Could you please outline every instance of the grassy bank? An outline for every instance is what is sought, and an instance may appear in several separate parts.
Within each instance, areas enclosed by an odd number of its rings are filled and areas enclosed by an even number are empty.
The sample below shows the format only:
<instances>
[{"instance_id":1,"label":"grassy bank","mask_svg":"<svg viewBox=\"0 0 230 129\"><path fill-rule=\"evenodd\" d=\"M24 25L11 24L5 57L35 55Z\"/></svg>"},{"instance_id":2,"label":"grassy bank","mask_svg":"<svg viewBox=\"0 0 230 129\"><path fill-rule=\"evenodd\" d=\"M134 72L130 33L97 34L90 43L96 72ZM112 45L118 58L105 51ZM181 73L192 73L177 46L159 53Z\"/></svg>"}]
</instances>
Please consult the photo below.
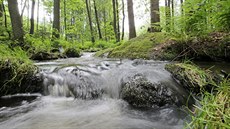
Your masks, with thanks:
<instances>
[{"instance_id":1,"label":"grassy bank","mask_svg":"<svg viewBox=\"0 0 230 129\"><path fill-rule=\"evenodd\" d=\"M133 59L137 58L150 59L151 57L151 51L153 47L167 40L168 38L168 36L164 33L147 33L132 39L126 42L122 43L118 46L112 49L113 48L110 48L106 50L100 51L96 53L96 56L101 56L102 58L104 54L108 55L108 57L113 58L126 58Z\"/></svg>"},{"instance_id":2,"label":"grassy bank","mask_svg":"<svg viewBox=\"0 0 230 129\"><path fill-rule=\"evenodd\" d=\"M200 104L198 105L194 105L195 111L191 112L192 121L191 122L187 124L185 128L198 129L198 128L205 129L203 128L212 129L226 129L230 128L229 123L230 125L230 97L229 99L230 93L230 80L222 77L208 70L202 69L197 66L196 66L190 62L191 63L178 63L170 64L166 65L166 69L170 72L171 72L175 79L176 78L184 87L184 88L193 93L195 97L199 96L200 97L196 99L198 100Z\"/></svg>"},{"instance_id":3,"label":"grassy bank","mask_svg":"<svg viewBox=\"0 0 230 129\"><path fill-rule=\"evenodd\" d=\"M20 93L31 92L36 92L41 91L41 87L38 87L36 83L37 83L38 80L37 80L33 82L36 73L38 69L28 57L26 52L21 49L20 47L16 47L12 49L7 46L8 45L1 44L0 47L0 77L1 75L0 82L0 96L10 94Z\"/></svg>"},{"instance_id":4,"label":"grassy bank","mask_svg":"<svg viewBox=\"0 0 230 129\"><path fill-rule=\"evenodd\" d=\"M230 61L230 33L217 32L201 35L199 37L186 35L186 36L171 35L160 32L157 33L147 33L135 38L123 43L120 45L112 49L111 48L106 50L100 51L96 53L96 56L103 56L107 55L107 57L116 58L128 58L132 59L141 58L147 59L168 60L184 60L184 59L208 61Z\"/></svg>"},{"instance_id":5,"label":"grassy bank","mask_svg":"<svg viewBox=\"0 0 230 129\"><path fill-rule=\"evenodd\" d=\"M187 123L187 128L196 129L200 128L203 129L205 128L210 129L229 129L230 127L230 84L230 80L225 80L219 84L217 89L217 92L215 93L204 92L202 95L202 100L200 101L201 107L197 106L193 116L192 117L192 122L188 124Z\"/></svg>"}]
</instances>

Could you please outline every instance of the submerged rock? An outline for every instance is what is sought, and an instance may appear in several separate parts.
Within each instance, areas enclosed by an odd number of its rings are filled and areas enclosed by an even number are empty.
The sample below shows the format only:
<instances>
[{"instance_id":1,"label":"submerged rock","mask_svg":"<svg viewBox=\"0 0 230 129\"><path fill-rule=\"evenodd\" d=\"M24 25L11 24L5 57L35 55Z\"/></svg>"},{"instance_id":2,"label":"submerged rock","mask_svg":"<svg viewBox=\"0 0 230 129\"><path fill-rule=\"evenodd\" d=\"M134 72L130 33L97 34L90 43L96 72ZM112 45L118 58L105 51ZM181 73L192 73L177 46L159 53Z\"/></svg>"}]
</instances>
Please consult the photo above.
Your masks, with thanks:
<instances>
[{"instance_id":1,"label":"submerged rock","mask_svg":"<svg viewBox=\"0 0 230 129\"><path fill-rule=\"evenodd\" d=\"M48 95L50 94L56 96L64 96L68 97L73 96L74 98L87 99L95 99L101 97L103 93L103 89L100 86L100 79L98 78L94 75L89 73L89 72L83 71L80 69L76 67L62 67L64 68L56 69L54 72L50 73L41 73L40 75L43 80L43 84L45 89L45 94Z\"/></svg>"},{"instance_id":2,"label":"submerged rock","mask_svg":"<svg viewBox=\"0 0 230 129\"><path fill-rule=\"evenodd\" d=\"M155 84L150 82L144 75L140 74L136 74L135 76L129 77L122 82L121 94L120 94L122 99L126 100L128 103L135 107L160 107L170 105L181 105L182 102L180 102L179 97L179 95L177 95L174 93L173 93L172 89L168 88L168 87L161 83Z\"/></svg>"}]
</instances>

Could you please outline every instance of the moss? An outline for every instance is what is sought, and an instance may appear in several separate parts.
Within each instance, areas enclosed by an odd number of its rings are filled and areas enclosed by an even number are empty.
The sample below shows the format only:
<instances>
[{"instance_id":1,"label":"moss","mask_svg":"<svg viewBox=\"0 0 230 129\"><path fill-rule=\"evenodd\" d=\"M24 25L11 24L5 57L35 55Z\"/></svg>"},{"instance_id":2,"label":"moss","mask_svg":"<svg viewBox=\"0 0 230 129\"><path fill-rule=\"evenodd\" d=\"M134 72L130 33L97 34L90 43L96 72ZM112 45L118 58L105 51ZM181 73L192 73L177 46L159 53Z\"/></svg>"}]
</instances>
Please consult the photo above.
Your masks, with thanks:
<instances>
[{"instance_id":1,"label":"moss","mask_svg":"<svg viewBox=\"0 0 230 129\"><path fill-rule=\"evenodd\" d=\"M150 53L151 49L156 45L159 44L167 39L167 35L163 33L147 33L145 34L140 36L132 39L126 42L121 44L121 45L116 47L110 52L108 56L114 58L128 58L132 59L139 58L149 59L150 57Z\"/></svg>"},{"instance_id":2,"label":"moss","mask_svg":"<svg viewBox=\"0 0 230 129\"><path fill-rule=\"evenodd\" d=\"M229 61L230 59L230 35L229 33L215 32L216 33L211 33L207 35L198 37L191 37L183 39L177 38L172 38L164 43L158 45L153 49L152 53L151 58L165 60L163 59L175 60L179 60L188 59L192 60L211 61Z\"/></svg>"},{"instance_id":3,"label":"moss","mask_svg":"<svg viewBox=\"0 0 230 129\"><path fill-rule=\"evenodd\" d=\"M211 88L215 85L213 81L214 77L214 75L210 72L212 71L202 69L192 64L186 63L176 63L172 64L167 64L166 67L167 70L172 73L173 76L182 83L185 88L190 91L196 93L200 93L201 91L210 90L210 86Z\"/></svg>"},{"instance_id":4,"label":"moss","mask_svg":"<svg viewBox=\"0 0 230 129\"><path fill-rule=\"evenodd\" d=\"M28 59L27 53L20 48L19 47L12 49L14 50L10 49L7 45L0 45L0 77L1 75L0 82L0 96L8 94L22 93L29 92L36 92L41 91L41 87L39 87L37 82L40 80L35 79L36 77L35 75L38 69L37 68L33 63L33 62Z\"/></svg>"},{"instance_id":5,"label":"moss","mask_svg":"<svg viewBox=\"0 0 230 129\"><path fill-rule=\"evenodd\" d=\"M113 48L109 48L107 49L106 49L96 52L95 56L98 57L107 57L109 53L113 50Z\"/></svg>"},{"instance_id":6,"label":"moss","mask_svg":"<svg viewBox=\"0 0 230 129\"><path fill-rule=\"evenodd\" d=\"M80 50L73 48L68 48L64 51L64 55L66 55L68 57L80 57Z\"/></svg>"}]
</instances>

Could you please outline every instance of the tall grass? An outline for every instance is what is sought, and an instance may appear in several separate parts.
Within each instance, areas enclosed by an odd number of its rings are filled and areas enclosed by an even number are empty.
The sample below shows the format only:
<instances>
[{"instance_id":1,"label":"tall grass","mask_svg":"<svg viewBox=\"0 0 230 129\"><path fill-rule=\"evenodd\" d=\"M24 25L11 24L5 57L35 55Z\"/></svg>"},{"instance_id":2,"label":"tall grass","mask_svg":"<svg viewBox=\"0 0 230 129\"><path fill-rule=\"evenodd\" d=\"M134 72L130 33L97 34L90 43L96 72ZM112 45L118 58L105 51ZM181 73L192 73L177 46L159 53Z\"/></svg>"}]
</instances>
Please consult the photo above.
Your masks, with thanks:
<instances>
[{"instance_id":1,"label":"tall grass","mask_svg":"<svg viewBox=\"0 0 230 129\"><path fill-rule=\"evenodd\" d=\"M196 107L195 115L192 118L192 122L187 125L186 128L197 129L229 129L230 127L230 80L223 80L225 81L221 82L217 89L217 92L215 93L204 92L203 95L201 102L200 102L202 106L201 107L197 106Z\"/></svg>"}]
</instances>

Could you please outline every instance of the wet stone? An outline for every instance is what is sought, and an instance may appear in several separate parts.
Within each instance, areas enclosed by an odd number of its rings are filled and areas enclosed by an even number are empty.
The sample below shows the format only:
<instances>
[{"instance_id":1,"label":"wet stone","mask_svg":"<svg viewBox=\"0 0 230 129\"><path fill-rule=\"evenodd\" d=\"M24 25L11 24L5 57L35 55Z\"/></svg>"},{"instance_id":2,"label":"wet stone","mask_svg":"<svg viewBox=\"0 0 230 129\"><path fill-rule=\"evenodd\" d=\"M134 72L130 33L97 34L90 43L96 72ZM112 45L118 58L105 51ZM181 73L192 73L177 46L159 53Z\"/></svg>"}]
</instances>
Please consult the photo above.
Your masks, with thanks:
<instances>
[{"instance_id":1,"label":"wet stone","mask_svg":"<svg viewBox=\"0 0 230 129\"><path fill-rule=\"evenodd\" d=\"M133 106L138 108L145 107L155 108L170 105L180 105L181 103L178 98L179 96L175 95L172 90L164 85L165 84L160 83L154 84L156 83L151 83L144 75L140 74L137 74L135 75L122 80L122 85L120 97L126 101Z\"/></svg>"}]
</instances>

